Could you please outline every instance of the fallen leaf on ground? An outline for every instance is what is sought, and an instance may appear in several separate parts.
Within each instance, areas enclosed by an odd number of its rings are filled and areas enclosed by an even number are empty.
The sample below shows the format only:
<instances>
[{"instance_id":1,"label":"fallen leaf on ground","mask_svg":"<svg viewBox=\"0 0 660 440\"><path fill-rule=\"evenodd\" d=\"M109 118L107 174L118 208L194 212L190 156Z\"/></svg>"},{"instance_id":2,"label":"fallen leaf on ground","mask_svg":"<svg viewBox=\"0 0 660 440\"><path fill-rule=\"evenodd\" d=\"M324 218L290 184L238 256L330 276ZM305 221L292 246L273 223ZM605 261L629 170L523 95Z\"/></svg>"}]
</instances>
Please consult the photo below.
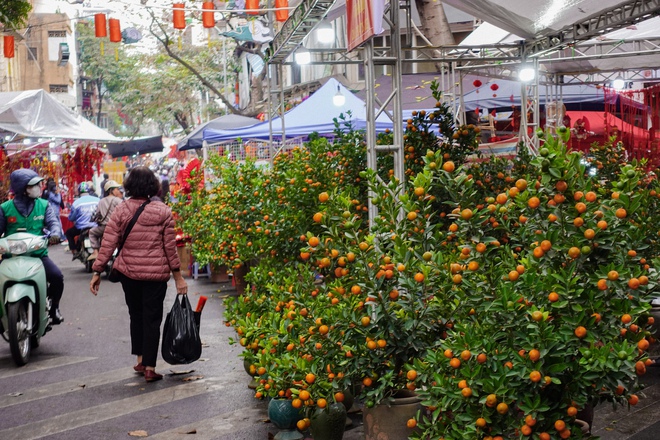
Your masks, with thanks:
<instances>
[{"instance_id":1,"label":"fallen leaf on ground","mask_svg":"<svg viewBox=\"0 0 660 440\"><path fill-rule=\"evenodd\" d=\"M198 359L198 361L204 362L210 360L207 358L202 358Z\"/></svg>"},{"instance_id":2,"label":"fallen leaf on ground","mask_svg":"<svg viewBox=\"0 0 660 440\"><path fill-rule=\"evenodd\" d=\"M193 381L202 379L205 377L200 375L201 376L192 376L184 378L182 380L187 382L188 381Z\"/></svg>"},{"instance_id":3,"label":"fallen leaf on ground","mask_svg":"<svg viewBox=\"0 0 660 440\"><path fill-rule=\"evenodd\" d=\"M187 370L170 370L172 376L173 375L182 375L191 373L195 371L194 369L191 369Z\"/></svg>"},{"instance_id":4,"label":"fallen leaf on ground","mask_svg":"<svg viewBox=\"0 0 660 440\"><path fill-rule=\"evenodd\" d=\"M86 386L86 384L80 384L77 386L84 389Z\"/></svg>"},{"instance_id":5,"label":"fallen leaf on ground","mask_svg":"<svg viewBox=\"0 0 660 440\"><path fill-rule=\"evenodd\" d=\"M22 395L22 393L20 392L16 392L8 394L10 397L17 397Z\"/></svg>"},{"instance_id":6,"label":"fallen leaf on ground","mask_svg":"<svg viewBox=\"0 0 660 440\"><path fill-rule=\"evenodd\" d=\"M131 431L128 433L130 436L139 437L147 437L148 435L147 431L143 430L137 430L135 431Z\"/></svg>"},{"instance_id":7,"label":"fallen leaf on ground","mask_svg":"<svg viewBox=\"0 0 660 440\"><path fill-rule=\"evenodd\" d=\"M196 429L192 429L191 431L185 432L180 433L182 434L197 434L197 433Z\"/></svg>"}]
</instances>

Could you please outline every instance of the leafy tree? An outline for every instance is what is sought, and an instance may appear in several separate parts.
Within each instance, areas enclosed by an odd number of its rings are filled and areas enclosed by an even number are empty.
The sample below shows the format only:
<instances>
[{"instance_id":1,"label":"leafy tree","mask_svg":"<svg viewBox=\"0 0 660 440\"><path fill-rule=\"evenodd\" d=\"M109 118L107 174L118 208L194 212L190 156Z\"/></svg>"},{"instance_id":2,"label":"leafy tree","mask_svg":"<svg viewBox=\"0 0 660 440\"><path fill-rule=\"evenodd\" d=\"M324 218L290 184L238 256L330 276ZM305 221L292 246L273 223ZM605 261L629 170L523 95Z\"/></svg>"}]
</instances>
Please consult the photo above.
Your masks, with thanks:
<instances>
[{"instance_id":1,"label":"leafy tree","mask_svg":"<svg viewBox=\"0 0 660 440\"><path fill-rule=\"evenodd\" d=\"M26 0L3 0L0 4L0 24L7 28L13 29L18 28L24 25L32 8L30 1Z\"/></svg>"},{"instance_id":2,"label":"leafy tree","mask_svg":"<svg viewBox=\"0 0 660 440\"><path fill-rule=\"evenodd\" d=\"M81 22L78 26L78 41L80 49L80 63L82 75L94 83L99 102L94 111L96 122L100 122L104 103L113 102L121 105L117 112L116 121L126 136L134 136L143 131L144 126L148 123L155 123L161 132L170 133L177 129L189 130L193 112L199 107L194 92L203 89L192 74L169 57L159 54L148 54L132 53L123 46L106 45L106 50L101 54L99 39L94 36L94 32L90 22ZM205 60L213 55L207 50L203 51L191 47L188 51L196 63L204 64ZM115 47L118 52L115 60Z\"/></svg>"},{"instance_id":3,"label":"leafy tree","mask_svg":"<svg viewBox=\"0 0 660 440\"><path fill-rule=\"evenodd\" d=\"M239 69L238 65L233 58L225 58L220 51L220 46L216 43L197 52L194 48L176 49L175 43L170 36L168 31L155 15L150 9L151 20L149 31L160 44L165 53L193 75L202 87L210 91L225 105L227 109L233 113L251 116L258 114L261 110L257 108L255 103L263 99L263 92L261 88L268 69L264 69L253 84L258 84L257 89L260 93L253 94L250 103L245 111L241 111L235 108L233 103L226 98L226 91L222 86L225 82L234 83L235 79L235 74ZM259 44L251 43L245 43L236 49L256 54L263 57ZM226 79L221 72L226 71L232 76Z\"/></svg>"},{"instance_id":4,"label":"leafy tree","mask_svg":"<svg viewBox=\"0 0 660 440\"><path fill-rule=\"evenodd\" d=\"M94 30L91 22L85 21L80 21L77 25L77 33L79 52L79 59L81 76L88 78L95 86L98 99L97 107L93 112L96 119L95 123L99 126L102 113L104 100L110 92L108 86L112 81L112 79L122 77L121 72L123 63L118 63L115 59L114 47L110 47L101 54L100 46L101 42L94 34ZM120 54L119 59L124 60L125 54L121 46L117 48Z\"/></svg>"}]
</instances>

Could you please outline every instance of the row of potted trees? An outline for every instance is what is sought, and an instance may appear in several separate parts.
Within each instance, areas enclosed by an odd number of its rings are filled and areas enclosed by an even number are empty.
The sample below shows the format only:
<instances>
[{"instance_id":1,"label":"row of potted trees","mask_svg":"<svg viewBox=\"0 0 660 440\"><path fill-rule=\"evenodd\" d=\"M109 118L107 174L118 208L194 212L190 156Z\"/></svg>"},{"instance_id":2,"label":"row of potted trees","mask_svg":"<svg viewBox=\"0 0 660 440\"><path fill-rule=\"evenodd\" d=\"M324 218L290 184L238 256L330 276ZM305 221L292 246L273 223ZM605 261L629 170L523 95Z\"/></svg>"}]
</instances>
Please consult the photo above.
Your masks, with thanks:
<instances>
[{"instance_id":1,"label":"row of potted trees","mask_svg":"<svg viewBox=\"0 0 660 440\"><path fill-rule=\"evenodd\" d=\"M226 302L226 324L234 327L249 371L257 379L256 398L285 399L292 408L302 410L297 426L305 431L319 416L355 396L363 404L367 438L532 438L582 438L579 419L588 421L590 408L605 401L632 406L638 401L638 376L645 372L652 323L649 300L657 291L658 185L639 163L626 163L617 144L596 145L589 159L565 149L567 131L548 138L535 159L522 153L515 159L469 160L476 149L477 127L453 125L448 109L439 103L436 112L416 114L408 123L405 145L408 181L399 183L385 171L365 170L364 145L359 134L339 122L336 142L313 138L308 149L282 154L271 169L260 169L253 163L235 164L213 157L207 173L214 177L208 189L199 189L181 209L182 225L193 233L195 257L235 267L248 263L250 289ZM408 413L398 425L385 428L377 410L405 392L413 393L419 401L406 406ZM378 217L369 225L366 217L367 193L378 208ZM320 428L312 426L315 439L323 439ZM440 127L441 140L433 134L432 127Z\"/></svg>"}]
</instances>

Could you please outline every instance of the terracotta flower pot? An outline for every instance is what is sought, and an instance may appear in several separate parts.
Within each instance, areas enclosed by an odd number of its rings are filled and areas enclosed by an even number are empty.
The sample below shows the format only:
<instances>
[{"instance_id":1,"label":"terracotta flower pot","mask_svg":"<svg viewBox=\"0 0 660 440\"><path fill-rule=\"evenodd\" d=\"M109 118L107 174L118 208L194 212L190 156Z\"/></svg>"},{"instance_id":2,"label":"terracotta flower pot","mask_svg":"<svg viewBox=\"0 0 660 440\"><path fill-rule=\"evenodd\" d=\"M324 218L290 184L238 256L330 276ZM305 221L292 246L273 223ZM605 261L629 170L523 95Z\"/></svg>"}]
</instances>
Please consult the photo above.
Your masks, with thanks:
<instances>
[{"instance_id":1,"label":"terracotta flower pot","mask_svg":"<svg viewBox=\"0 0 660 440\"><path fill-rule=\"evenodd\" d=\"M232 283L236 289L238 295L242 295L244 292L247 284L244 278L248 271L249 270L246 264L244 264L239 267L234 269L232 279Z\"/></svg>"},{"instance_id":2,"label":"terracotta flower pot","mask_svg":"<svg viewBox=\"0 0 660 440\"><path fill-rule=\"evenodd\" d=\"M228 272L227 271L227 267L225 266L214 267L212 266L211 276L210 278L212 283L221 283L228 282L229 280Z\"/></svg>"},{"instance_id":3,"label":"terracotta flower pot","mask_svg":"<svg viewBox=\"0 0 660 440\"><path fill-rule=\"evenodd\" d=\"M421 403L421 399L411 392L398 392L391 404L383 403L363 410L363 420L364 424L365 440L397 440L406 439L412 433L411 429L407 427L407 421L415 416L418 410L422 408Z\"/></svg>"}]
</instances>

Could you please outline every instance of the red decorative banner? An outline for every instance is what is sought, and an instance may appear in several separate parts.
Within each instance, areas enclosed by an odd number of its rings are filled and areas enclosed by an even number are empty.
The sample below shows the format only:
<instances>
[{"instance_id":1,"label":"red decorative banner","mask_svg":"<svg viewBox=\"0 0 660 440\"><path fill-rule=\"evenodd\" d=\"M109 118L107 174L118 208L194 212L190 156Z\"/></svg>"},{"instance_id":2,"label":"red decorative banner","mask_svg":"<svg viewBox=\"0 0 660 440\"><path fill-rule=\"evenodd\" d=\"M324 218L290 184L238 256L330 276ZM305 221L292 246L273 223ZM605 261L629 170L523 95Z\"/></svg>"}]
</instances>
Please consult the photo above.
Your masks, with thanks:
<instances>
[{"instance_id":1,"label":"red decorative banner","mask_svg":"<svg viewBox=\"0 0 660 440\"><path fill-rule=\"evenodd\" d=\"M351 51L375 35L371 5L370 0L346 0L347 27L347 38L348 42L347 47L348 51Z\"/></svg>"}]
</instances>

